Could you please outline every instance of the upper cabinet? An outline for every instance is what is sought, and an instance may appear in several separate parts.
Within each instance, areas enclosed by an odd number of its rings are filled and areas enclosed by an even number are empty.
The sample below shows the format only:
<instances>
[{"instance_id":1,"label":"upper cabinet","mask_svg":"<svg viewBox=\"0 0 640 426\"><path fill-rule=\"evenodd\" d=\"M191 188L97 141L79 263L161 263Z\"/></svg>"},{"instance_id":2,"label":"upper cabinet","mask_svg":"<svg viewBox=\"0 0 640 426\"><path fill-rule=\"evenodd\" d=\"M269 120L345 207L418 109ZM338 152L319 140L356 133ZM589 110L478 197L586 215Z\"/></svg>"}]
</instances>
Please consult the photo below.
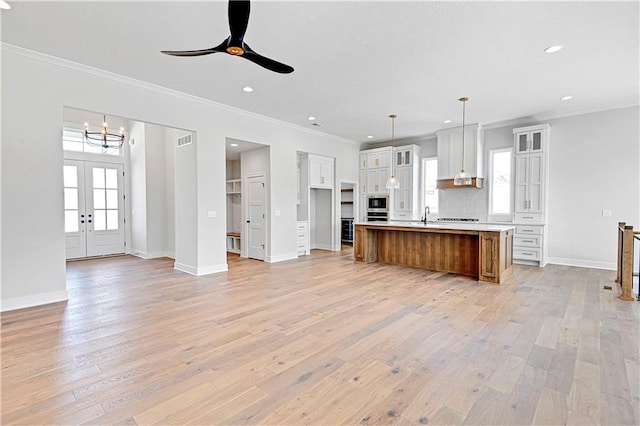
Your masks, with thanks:
<instances>
[{"instance_id":1,"label":"upper cabinet","mask_svg":"<svg viewBox=\"0 0 640 426\"><path fill-rule=\"evenodd\" d=\"M333 158L312 154L308 154L309 168L309 186L315 188L326 188L328 189L333 188L334 182L334 160Z\"/></svg>"},{"instance_id":2,"label":"upper cabinet","mask_svg":"<svg viewBox=\"0 0 640 426\"><path fill-rule=\"evenodd\" d=\"M464 140L464 165L462 162L462 127L442 130L437 132L438 179L453 179L458 172L463 169L473 177L483 177L483 155L482 130L479 124L465 125Z\"/></svg>"},{"instance_id":3,"label":"upper cabinet","mask_svg":"<svg viewBox=\"0 0 640 426\"><path fill-rule=\"evenodd\" d=\"M392 162L392 147L385 147L362 151L360 153L360 187L361 195L378 194L384 194L390 192L386 188L386 182L390 174L390 166Z\"/></svg>"},{"instance_id":4,"label":"upper cabinet","mask_svg":"<svg viewBox=\"0 0 640 426\"><path fill-rule=\"evenodd\" d=\"M525 128L514 129L515 139L515 153L517 154L537 152L545 151L546 140L548 137L548 124L546 127L532 126Z\"/></svg>"},{"instance_id":5,"label":"upper cabinet","mask_svg":"<svg viewBox=\"0 0 640 426\"><path fill-rule=\"evenodd\" d=\"M391 215L391 219L420 220L419 191L419 171L420 147L416 145L408 145L395 148L393 154L393 159L394 165L392 170L399 182L399 188L393 190L393 208Z\"/></svg>"}]
</instances>

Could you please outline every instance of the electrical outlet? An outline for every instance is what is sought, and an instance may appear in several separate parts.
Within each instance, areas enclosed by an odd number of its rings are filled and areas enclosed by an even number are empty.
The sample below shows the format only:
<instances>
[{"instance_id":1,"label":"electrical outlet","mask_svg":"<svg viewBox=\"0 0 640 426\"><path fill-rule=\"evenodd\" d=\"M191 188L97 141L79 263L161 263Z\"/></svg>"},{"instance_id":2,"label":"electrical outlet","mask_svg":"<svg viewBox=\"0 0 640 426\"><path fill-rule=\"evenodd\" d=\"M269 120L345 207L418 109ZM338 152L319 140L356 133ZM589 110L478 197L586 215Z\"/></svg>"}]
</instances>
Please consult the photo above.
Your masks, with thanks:
<instances>
[{"instance_id":1,"label":"electrical outlet","mask_svg":"<svg viewBox=\"0 0 640 426\"><path fill-rule=\"evenodd\" d=\"M602 216L604 217L608 217L612 216L612 212L611 210L603 209L602 212Z\"/></svg>"},{"instance_id":2,"label":"electrical outlet","mask_svg":"<svg viewBox=\"0 0 640 426\"><path fill-rule=\"evenodd\" d=\"M211 218L216 218L217 216L217 215L216 211L208 211L208 217Z\"/></svg>"},{"instance_id":3,"label":"electrical outlet","mask_svg":"<svg viewBox=\"0 0 640 426\"><path fill-rule=\"evenodd\" d=\"M275 217L276 216L280 216L281 215L281 211L277 210L274 212Z\"/></svg>"}]
</instances>

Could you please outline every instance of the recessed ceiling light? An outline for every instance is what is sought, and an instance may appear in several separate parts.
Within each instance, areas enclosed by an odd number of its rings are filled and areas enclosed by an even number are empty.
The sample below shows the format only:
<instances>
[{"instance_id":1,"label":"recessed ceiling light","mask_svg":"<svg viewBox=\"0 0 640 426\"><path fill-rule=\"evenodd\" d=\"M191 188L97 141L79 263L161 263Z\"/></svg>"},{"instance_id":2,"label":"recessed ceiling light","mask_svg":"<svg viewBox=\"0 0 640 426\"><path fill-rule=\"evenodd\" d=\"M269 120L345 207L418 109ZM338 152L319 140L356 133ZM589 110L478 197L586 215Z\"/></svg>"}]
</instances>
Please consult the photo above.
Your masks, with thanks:
<instances>
[{"instance_id":1,"label":"recessed ceiling light","mask_svg":"<svg viewBox=\"0 0 640 426\"><path fill-rule=\"evenodd\" d=\"M565 96L559 99L562 101L572 100L573 98L573 96L569 95Z\"/></svg>"},{"instance_id":2,"label":"recessed ceiling light","mask_svg":"<svg viewBox=\"0 0 640 426\"><path fill-rule=\"evenodd\" d=\"M443 121L444 124L448 124L452 122L453 121L448 119Z\"/></svg>"},{"instance_id":3,"label":"recessed ceiling light","mask_svg":"<svg viewBox=\"0 0 640 426\"><path fill-rule=\"evenodd\" d=\"M236 143L231 143L230 146L232 147L236 147L239 145Z\"/></svg>"},{"instance_id":4,"label":"recessed ceiling light","mask_svg":"<svg viewBox=\"0 0 640 426\"><path fill-rule=\"evenodd\" d=\"M245 92L249 92L248 93L253 91L254 90L253 88L249 86L246 86L241 89Z\"/></svg>"},{"instance_id":5,"label":"recessed ceiling light","mask_svg":"<svg viewBox=\"0 0 640 426\"><path fill-rule=\"evenodd\" d=\"M0 0L0 9L4 9L6 10L11 9L11 6L3 0Z\"/></svg>"},{"instance_id":6,"label":"recessed ceiling light","mask_svg":"<svg viewBox=\"0 0 640 426\"><path fill-rule=\"evenodd\" d=\"M368 139L372 139L374 137L372 135L368 135L367 137Z\"/></svg>"},{"instance_id":7,"label":"recessed ceiling light","mask_svg":"<svg viewBox=\"0 0 640 426\"><path fill-rule=\"evenodd\" d=\"M554 53L559 51L563 49L563 46L561 45L553 45L555 46L551 46L545 49L544 52L549 53Z\"/></svg>"},{"instance_id":8,"label":"recessed ceiling light","mask_svg":"<svg viewBox=\"0 0 640 426\"><path fill-rule=\"evenodd\" d=\"M310 116L307 118L309 121L313 121L316 120L316 117L314 116Z\"/></svg>"}]
</instances>

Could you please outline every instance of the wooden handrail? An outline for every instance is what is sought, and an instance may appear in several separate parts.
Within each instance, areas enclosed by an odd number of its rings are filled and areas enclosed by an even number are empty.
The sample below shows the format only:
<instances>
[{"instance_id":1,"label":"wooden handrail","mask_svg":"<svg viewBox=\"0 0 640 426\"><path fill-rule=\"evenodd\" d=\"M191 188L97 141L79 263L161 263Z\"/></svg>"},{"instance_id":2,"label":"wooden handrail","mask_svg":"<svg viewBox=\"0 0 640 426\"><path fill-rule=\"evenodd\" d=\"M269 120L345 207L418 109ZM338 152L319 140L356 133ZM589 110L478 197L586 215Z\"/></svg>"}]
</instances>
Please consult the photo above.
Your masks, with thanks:
<instances>
[{"instance_id":1,"label":"wooden handrail","mask_svg":"<svg viewBox=\"0 0 640 426\"><path fill-rule=\"evenodd\" d=\"M632 292L633 272L633 246L636 232L633 231L633 226L628 225L624 222L620 222L618 225L618 248L617 273L616 282L620 282L622 293L620 297L623 300L632 301L634 300Z\"/></svg>"}]
</instances>

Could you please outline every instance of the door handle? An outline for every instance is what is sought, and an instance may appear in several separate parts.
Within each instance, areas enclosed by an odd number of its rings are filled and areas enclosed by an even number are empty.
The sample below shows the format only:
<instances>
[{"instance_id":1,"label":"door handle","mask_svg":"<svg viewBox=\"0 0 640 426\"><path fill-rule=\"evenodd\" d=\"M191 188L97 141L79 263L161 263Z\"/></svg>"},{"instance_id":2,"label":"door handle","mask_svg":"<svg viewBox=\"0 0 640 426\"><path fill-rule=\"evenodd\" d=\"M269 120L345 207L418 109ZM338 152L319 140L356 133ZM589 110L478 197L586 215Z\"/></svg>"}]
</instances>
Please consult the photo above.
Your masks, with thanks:
<instances>
[{"instance_id":1,"label":"door handle","mask_svg":"<svg viewBox=\"0 0 640 426\"><path fill-rule=\"evenodd\" d=\"M80 223L85 223L85 221L83 220L81 220Z\"/></svg>"},{"instance_id":2,"label":"door handle","mask_svg":"<svg viewBox=\"0 0 640 426\"><path fill-rule=\"evenodd\" d=\"M91 223L92 223L92 220L90 219L86 222Z\"/></svg>"},{"instance_id":3,"label":"door handle","mask_svg":"<svg viewBox=\"0 0 640 426\"><path fill-rule=\"evenodd\" d=\"M250 223L250 220L246 220L246 223Z\"/></svg>"}]
</instances>

